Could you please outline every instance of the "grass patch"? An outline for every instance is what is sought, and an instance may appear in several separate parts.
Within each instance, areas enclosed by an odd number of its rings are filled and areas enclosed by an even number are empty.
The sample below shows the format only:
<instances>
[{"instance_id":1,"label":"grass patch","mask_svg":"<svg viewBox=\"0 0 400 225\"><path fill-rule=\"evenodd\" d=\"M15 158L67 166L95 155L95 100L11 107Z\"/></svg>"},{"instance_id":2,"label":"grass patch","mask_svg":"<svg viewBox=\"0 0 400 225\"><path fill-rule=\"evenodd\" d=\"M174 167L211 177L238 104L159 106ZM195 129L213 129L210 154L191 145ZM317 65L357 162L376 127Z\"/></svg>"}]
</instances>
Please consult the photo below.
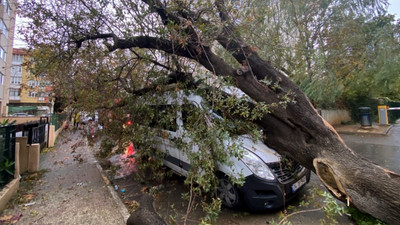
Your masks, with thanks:
<instances>
[{"instance_id":1,"label":"grass patch","mask_svg":"<svg viewBox=\"0 0 400 225\"><path fill-rule=\"evenodd\" d=\"M54 147L48 147L43 149L42 149L41 153L44 154L50 152L54 150Z\"/></svg>"},{"instance_id":2,"label":"grass patch","mask_svg":"<svg viewBox=\"0 0 400 225\"><path fill-rule=\"evenodd\" d=\"M348 207L347 211L351 216L352 220L358 225L387 225L387 224L378 219L377 219L372 216L368 214L363 213L357 209L352 207Z\"/></svg>"}]
</instances>

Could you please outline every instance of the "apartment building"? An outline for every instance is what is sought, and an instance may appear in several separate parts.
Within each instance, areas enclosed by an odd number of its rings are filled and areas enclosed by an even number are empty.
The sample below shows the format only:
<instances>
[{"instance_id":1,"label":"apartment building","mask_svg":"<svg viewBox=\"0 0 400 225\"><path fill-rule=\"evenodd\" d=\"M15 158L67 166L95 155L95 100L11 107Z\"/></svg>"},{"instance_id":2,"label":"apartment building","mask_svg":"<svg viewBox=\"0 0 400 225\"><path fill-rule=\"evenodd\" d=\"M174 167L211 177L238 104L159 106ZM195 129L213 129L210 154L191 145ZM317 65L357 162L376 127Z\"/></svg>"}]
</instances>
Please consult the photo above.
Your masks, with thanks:
<instances>
[{"instance_id":1,"label":"apartment building","mask_svg":"<svg viewBox=\"0 0 400 225\"><path fill-rule=\"evenodd\" d=\"M49 113L51 102L52 85L47 79L45 75L37 75L30 73L30 72L25 65L26 61L30 59L29 53L24 49L13 49L12 63L9 92L9 100L8 109L10 114L22 112L31 115L39 115Z\"/></svg>"},{"instance_id":2,"label":"apartment building","mask_svg":"<svg viewBox=\"0 0 400 225\"><path fill-rule=\"evenodd\" d=\"M12 61L12 55L14 34L15 22L16 0L0 0L0 116L6 116L8 112L7 106L9 102L9 95L10 91L9 88L11 71Z\"/></svg>"}]
</instances>

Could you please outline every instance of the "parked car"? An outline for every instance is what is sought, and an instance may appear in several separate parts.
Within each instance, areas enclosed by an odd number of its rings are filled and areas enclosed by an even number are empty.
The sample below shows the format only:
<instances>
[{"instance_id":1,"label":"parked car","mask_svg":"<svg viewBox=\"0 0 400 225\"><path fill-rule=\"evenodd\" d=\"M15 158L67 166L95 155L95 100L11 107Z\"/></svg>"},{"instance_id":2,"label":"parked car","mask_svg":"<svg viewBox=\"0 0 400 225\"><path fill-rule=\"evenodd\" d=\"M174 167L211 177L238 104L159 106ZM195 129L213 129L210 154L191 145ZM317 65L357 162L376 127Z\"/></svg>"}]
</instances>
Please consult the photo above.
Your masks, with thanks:
<instances>
[{"instance_id":1,"label":"parked car","mask_svg":"<svg viewBox=\"0 0 400 225\"><path fill-rule=\"evenodd\" d=\"M310 171L294 161L288 163L288 159L283 160L281 156L274 150L270 148L261 141L255 139L248 135L244 134L235 139L227 141L224 145L229 142L239 144L243 150L243 156L241 159L231 156L232 167L222 163L217 162L219 173L219 186L217 189L217 193L221 200L223 205L232 208L237 208L242 205L246 205L250 210L264 210L280 208L296 196L300 189L304 187L310 180ZM177 145L172 141L182 137L187 132L185 129L186 117L190 111L185 109L193 107L209 110L205 109L206 101L200 96L192 94L186 95L181 92L177 94L161 97L159 103L149 105L155 108L158 117L163 116L163 113L176 109L175 104L179 105L175 119L170 120L170 124L163 124L161 131L158 135L152 138L155 144L155 148L165 153L164 164L176 172L185 176L187 176L191 166L190 160L186 153L177 147ZM223 119L219 115L211 111L203 121L207 121L208 126L212 126L212 119ZM240 175L244 175L244 185L238 186L231 182L228 176L240 177ZM198 151L196 145L191 151ZM155 119L160 122L160 117Z\"/></svg>"}]
</instances>

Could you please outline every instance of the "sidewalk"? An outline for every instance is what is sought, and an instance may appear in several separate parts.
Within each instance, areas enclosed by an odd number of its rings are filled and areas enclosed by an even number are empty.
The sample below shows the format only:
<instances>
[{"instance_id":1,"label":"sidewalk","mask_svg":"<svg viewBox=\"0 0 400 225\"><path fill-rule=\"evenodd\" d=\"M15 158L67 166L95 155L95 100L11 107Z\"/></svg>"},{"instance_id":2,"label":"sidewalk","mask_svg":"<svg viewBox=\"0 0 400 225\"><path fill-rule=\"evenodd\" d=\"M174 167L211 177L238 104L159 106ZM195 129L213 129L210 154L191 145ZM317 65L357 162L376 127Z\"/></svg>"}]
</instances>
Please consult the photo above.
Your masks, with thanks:
<instances>
[{"instance_id":1,"label":"sidewalk","mask_svg":"<svg viewBox=\"0 0 400 225\"><path fill-rule=\"evenodd\" d=\"M105 182L109 181L103 176L100 168L93 155L93 148L87 145L86 141L82 138L81 131L63 131L57 140L55 148L49 152L41 154L40 165L40 170L48 170L41 179L37 181L33 188L31 195L32 199L27 203L15 205L13 209L6 209L1 215L22 215L18 224L101 224L107 225L113 224L125 224L128 216L127 211L120 199L111 191L112 187Z\"/></svg>"},{"instance_id":2,"label":"sidewalk","mask_svg":"<svg viewBox=\"0 0 400 225\"><path fill-rule=\"evenodd\" d=\"M353 124L351 125L340 125L334 126L335 130L340 134L362 134L381 135L387 135L392 127L392 125L386 125L374 124L370 127L363 127L359 124Z\"/></svg>"}]
</instances>

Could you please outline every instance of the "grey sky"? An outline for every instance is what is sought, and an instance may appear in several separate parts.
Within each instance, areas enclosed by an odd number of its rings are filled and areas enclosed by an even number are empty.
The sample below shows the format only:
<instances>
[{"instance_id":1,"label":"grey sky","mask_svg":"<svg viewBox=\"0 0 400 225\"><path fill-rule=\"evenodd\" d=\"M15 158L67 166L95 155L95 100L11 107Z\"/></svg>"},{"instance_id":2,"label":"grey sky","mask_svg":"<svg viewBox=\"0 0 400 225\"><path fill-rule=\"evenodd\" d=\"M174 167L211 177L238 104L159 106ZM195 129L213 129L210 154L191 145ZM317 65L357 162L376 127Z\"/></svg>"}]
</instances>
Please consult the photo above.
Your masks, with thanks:
<instances>
[{"instance_id":1,"label":"grey sky","mask_svg":"<svg viewBox=\"0 0 400 225\"><path fill-rule=\"evenodd\" d=\"M396 15L395 16L396 20L400 19L400 0L388 0L389 4L388 9L388 13ZM14 42L14 48L23 48L27 46L25 42L21 40L21 37L18 33L17 35L17 29L16 31ZM18 24L19 24L23 23L21 17L20 19L17 15L17 28L18 30ZM24 21L25 23L28 21Z\"/></svg>"},{"instance_id":2,"label":"grey sky","mask_svg":"<svg viewBox=\"0 0 400 225\"><path fill-rule=\"evenodd\" d=\"M395 14L396 18L396 19L400 19L400 1L398 0L391 0L387 1L389 2L388 12L391 14Z\"/></svg>"}]
</instances>

